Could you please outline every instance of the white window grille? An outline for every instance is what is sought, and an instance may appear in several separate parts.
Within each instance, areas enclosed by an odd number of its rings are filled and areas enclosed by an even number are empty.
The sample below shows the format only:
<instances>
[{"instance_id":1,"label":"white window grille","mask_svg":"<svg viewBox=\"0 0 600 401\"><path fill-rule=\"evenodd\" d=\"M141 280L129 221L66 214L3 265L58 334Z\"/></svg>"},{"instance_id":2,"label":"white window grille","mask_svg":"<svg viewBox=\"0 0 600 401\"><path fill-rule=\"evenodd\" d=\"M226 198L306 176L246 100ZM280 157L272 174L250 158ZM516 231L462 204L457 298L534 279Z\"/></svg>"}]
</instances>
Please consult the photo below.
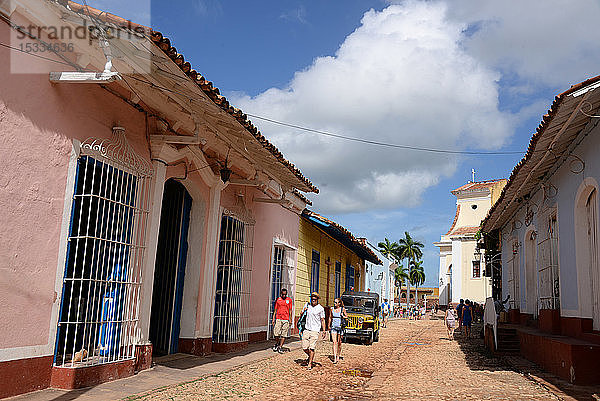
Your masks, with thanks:
<instances>
[{"instance_id":1,"label":"white window grille","mask_svg":"<svg viewBox=\"0 0 600 401\"><path fill-rule=\"evenodd\" d=\"M221 220L217 274L213 331L213 343L231 343L247 341L248 337L250 290L253 247L253 224L247 224L225 211Z\"/></svg>"},{"instance_id":2,"label":"white window grille","mask_svg":"<svg viewBox=\"0 0 600 401\"><path fill-rule=\"evenodd\" d=\"M291 300L293 297L293 289L291 283L293 276L293 261L291 257L292 250L288 249L281 245L275 245L273 251L273 260L271 274L271 292L269 308L269 315L268 326L269 338L272 334L272 330L273 328L271 324L274 312L275 302L280 295L281 289L284 288L287 290L287 295Z\"/></svg>"},{"instance_id":3,"label":"white window grille","mask_svg":"<svg viewBox=\"0 0 600 401\"><path fill-rule=\"evenodd\" d=\"M512 258L508 260L508 284L509 292L511 296L509 303L512 309L520 309L520 278L519 261L518 244L516 241L513 245L513 251Z\"/></svg>"},{"instance_id":4,"label":"white window grille","mask_svg":"<svg viewBox=\"0 0 600 401\"><path fill-rule=\"evenodd\" d=\"M289 295L289 290L283 285L285 270L285 248L282 246L274 246L273 255L273 259L271 275L271 292L269 308L269 317L268 321L269 333L271 333L272 327L271 323L273 318L275 303L280 294L282 288L286 288Z\"/></svg>"},{"instance_id":5,"label":"white window grille","mask_svg":"<svg viewBox=\"0 0 600 401\"><path fill-rule=\"evenodd\" d=\"M78 160L71 216L54 359L54 365L68 367L88 366L130 359L134 357L139 308L142 264L145 249L144 245L149 209L149 183L152 173L151 165L136 154L126 141L124 129L115 127L113 140L87 140L81 146L81 152Z\"/></svg>"},{"instance_id":6,"label":"white window grille","mask_svg":"<svg viewBox=\"0 0 600 401\"><path fill-rule=\"evenodd\" d=\"M547 238L539 242L538 247L538 286L539 300L538 304L540 309L560 309L559 284L558 245L558 239L556 227L556 215L551 215L548 222Z\"/></svg>"}]
</instances>

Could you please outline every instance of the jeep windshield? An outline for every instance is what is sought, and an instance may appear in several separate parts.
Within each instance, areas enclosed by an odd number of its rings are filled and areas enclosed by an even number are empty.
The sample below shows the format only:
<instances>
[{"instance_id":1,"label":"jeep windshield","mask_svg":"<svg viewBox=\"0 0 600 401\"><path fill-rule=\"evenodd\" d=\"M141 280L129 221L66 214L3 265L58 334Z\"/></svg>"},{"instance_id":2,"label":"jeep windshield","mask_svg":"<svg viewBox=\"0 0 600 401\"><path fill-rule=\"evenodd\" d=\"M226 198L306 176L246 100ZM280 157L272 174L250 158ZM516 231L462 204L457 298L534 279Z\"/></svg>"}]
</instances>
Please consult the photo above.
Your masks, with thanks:
<instances>
[{"instance_id":1,"label":"jeep windshield","mask_svg":"<svg viewBox=\"0 0 600 401\"><path fill-rule=\"evenodd\" d=\"M342 301L347 311L352 312L367 313L372 314L374 313L375 301L373 298L368 298L347 296L343 296Z\"/></svg>"}]
</instances>

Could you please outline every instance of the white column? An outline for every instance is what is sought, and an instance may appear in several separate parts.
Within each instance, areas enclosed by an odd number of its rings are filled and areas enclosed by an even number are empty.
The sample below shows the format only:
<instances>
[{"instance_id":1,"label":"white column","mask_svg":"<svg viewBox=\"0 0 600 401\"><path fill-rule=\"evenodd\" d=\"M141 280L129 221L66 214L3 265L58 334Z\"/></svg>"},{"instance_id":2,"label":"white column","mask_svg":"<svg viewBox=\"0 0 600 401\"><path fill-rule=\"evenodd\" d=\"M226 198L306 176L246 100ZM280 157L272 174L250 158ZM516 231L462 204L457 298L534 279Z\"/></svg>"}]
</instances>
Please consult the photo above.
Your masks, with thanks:
<instances>
[{"instance_id":1,"label":"white column","mask_svg":"<svg viewBox=\"0 0 600 401\"><path fill-rule=\"evenodd\" d=\"M148 341L151 312L154 272L161 215L162 202L166 172L166 165L160 161L153 161L154 173L154 177L151 192L151 209L149 217L146 245L146 249L143 266L139 318L139 339L140 343Z\"/></svg>"},{"instance_id":2,"label":"white column","mask_svg":"<svg viewBox=\"0 0 600 401\"><path fill-rule=\"evenodd\" d=\"M212 330L214 315L214 306L216 286L216 268L217 266L219 233L221 216L221 210L220 206L221 194L226 185L219 178L210 189L210 202L207 215L207 227L205 245L205 259L203 265L203 269L202 280L200 284L200 289L197 321L196 328L196 338L208 338L212 337Z\"/></svg>"}]
</instances>

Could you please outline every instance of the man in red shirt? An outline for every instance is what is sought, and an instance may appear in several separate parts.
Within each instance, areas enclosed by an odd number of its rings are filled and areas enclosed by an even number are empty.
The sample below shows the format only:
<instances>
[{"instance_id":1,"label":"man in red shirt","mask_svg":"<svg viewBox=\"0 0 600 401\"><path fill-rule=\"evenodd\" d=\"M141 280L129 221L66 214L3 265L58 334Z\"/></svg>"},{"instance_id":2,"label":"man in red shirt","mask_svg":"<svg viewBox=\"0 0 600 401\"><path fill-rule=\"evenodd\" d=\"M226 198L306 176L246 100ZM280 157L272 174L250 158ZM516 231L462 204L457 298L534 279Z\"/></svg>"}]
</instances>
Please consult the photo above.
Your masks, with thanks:
<instances>
[{"instance_id":1,"label":"man in red shirt","mask_svg":"<svg viewBox=\"0 0 600 401\"><path fill-rule=\"evenodd\" d=\"M283 346L285 339L289 337L289 333L291 325L292 313L292 300L287 297L287 290L282 287L280 294L275 303L272 325L274 326L273 335L277 339L272 351L276 352L283 353Z\"/></svg>"}]
</instances>

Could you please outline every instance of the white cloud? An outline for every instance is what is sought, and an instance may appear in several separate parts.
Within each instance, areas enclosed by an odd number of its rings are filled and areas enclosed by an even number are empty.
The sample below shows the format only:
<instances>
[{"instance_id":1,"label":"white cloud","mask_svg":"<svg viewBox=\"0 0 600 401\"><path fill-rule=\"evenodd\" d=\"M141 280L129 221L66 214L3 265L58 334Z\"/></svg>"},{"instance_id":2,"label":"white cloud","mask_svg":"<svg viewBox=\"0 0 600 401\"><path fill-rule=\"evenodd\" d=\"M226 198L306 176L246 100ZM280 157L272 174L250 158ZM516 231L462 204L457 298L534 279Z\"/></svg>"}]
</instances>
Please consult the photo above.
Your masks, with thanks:
<instances>
[{"instance_id":1,"label":"white cloud","mask_svg":"<svg viewBox=\"0 0 600 401\"><path fill-rule=\"evenodd\" d=\"M524 1L520 0L489 1L456 0L449 10L449 19L469 24L472 31L468 38L463 41L466 51L483 62L508 74L515 74L522 81L561 90L567 89L570 84L575 84L597 73L600 62L600 53L598 49L598 39L600 35L600 3L596 0L581 0L577 1L553 0Z\"/></svg>"},{"instance_id":2,"label":"white cloud","mask_svg":"<svg viewBox=\"0 0 600 401\"><path fill-rule=\"evenodd\" d=\"M470 148L495 149L504 144L512 132L514 116L498 111L498 73L465 52L460 42L468 25L447 19L447 8L444 3L410 1L397 5L392 5L380 12L372 10L365 13L359 27L345 39L334 56L316 58L312 65L297 73L285 88L270 88L254 98L236 94L231 100L247 112L318 129L366 139L418 146L455 149ZM456 158L452 156L385 148L344 141L286 128L255 120L265 134L321 188L321 195L313 198L318 209L330 213L392 208L418 205L425 189L437 183L440 177L453 175L457 164Z\"/></svg>"}]
</instances>

